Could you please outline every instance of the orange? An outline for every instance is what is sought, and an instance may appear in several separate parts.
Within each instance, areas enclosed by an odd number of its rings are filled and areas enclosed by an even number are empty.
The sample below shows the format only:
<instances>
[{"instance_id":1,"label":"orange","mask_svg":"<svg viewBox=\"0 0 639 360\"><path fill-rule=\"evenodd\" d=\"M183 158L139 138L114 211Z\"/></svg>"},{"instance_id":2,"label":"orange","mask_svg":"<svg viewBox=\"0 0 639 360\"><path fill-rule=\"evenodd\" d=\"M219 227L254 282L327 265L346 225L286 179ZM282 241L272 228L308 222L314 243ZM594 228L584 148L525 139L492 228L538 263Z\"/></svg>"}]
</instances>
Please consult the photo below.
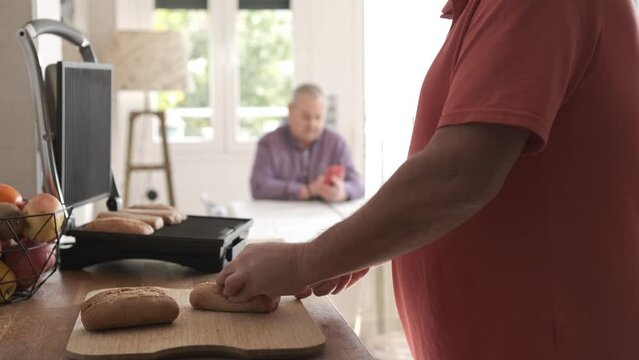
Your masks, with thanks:
<instances>
[{"instance_id":1,"label":"orange","mask_svg":"<svg viewBox=\"0 0 639 360\"><path fill-rule=\"evenodd\" d=\"M23 199L22 196L16 189L9 185L0 183L0 202L6 202L11 203L17 205L22 202Z\"/></svg>"}]
</instances>

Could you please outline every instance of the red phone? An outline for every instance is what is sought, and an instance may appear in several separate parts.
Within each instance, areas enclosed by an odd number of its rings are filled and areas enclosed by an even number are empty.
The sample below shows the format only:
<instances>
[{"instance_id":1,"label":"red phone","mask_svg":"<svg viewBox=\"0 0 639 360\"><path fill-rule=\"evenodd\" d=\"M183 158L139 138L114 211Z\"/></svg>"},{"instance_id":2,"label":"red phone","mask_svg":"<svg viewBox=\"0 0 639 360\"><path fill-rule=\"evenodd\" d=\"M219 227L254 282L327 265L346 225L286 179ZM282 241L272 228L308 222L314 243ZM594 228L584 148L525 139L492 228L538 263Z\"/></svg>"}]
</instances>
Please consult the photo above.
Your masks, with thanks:
<instances>
[{"instance_id":1,"label":"red phone","mask_svg":"<svg viewBox=\"0 0 639 360\"><path fill-rule=\"evenodd\" d=\"M335 176L342 178L344 177L345 173L345 169L344 165L340 164L335 164L337 165L331 165L325 170L324 175L323 182L328 185L333 185L332 177Z\"/></svg>"}]
</instances>

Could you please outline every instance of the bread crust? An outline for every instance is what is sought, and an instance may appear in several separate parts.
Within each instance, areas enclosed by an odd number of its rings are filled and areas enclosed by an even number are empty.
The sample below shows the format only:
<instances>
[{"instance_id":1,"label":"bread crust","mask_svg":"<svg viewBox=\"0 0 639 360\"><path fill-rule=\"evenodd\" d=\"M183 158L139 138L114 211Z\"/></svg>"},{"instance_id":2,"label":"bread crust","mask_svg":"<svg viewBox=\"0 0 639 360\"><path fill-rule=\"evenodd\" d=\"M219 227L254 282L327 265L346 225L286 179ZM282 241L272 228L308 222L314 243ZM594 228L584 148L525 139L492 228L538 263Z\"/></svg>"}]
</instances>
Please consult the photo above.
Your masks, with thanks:
<instances>
[{"instance_id":1,"label":"bread crust","mask_svg":"<svg viewBox=\"0 0 639 360\"><path fill-rule=\"evenodd\" d=\"M188 217L186 214L181 212L174 207L169 205L163 204L137 204L135 205L129 206L128 209L132 209L153 210L170 210L175 211L179 214L181 219L180 222L185 221Z\"/></svg>"},{"instance_id":2,"label":"bread crust","mask_svg":"<svg viewBox=\"0 0 639 360\"><path fill-rule=\"evenodd\" d=\"M137 204L129 207L129 208L134 209L150 209L169 210L177 210L172 206L164 204Z\"/></svg>"},{"instance_id":3,"label":"bread crust","mask_svg":"<svg viewBox=\"0 0 639 360\"><path fill-rule=\"evenodd\" d=\"M86 330L92 331L155 324L171 323L179 316L179 306L176 301L160 289L155 287L147 286L143 287L128 287L109 289L99 293L84 301L81 306L81 320Z\"/></svg>"},{"instance_id":4,"label":"bread crust","mask_svg":"<svg viewBox=\"0 0 639 360\"><path fill-rule=\"evenodd\" d=\"M213 311L228 312L268 313L276 310L279 304L280 297L272 298L262 295L253 298L245 302L235 303L229 301L222 293L222 289L217 283L211 282L205 282L194 287L190 293L189 300L192 306L197 309Z\"/></svg>"},{"instance_id":5,"label":"bread crust","mask_svg":"<svg viewBox=\"0 0 639 360\"><path fill-rule=\"evenodd\" d=\"M114 217L109 218L100 218L92 221L84 225L82 229L87 231L106 232L131 234L146 235L151 235L154 231L153 227L146 223L140 220Z\"/></svg>"},{"instance_id":6,"label":"bread crust","mask_svg":"<svg viewBox=\"0 0 639 360\"><path fill-rule=\"evenodd\" d=\"M153 215L137 214L130 213L119 211L106 211L98 213L97 218L119 218L134 219L142 221L152 226L154 230L158 230L164 226L164 222L162 217Z\"/></svg>"},{"instance_id":7,"label":"bread crust","mask_svg":"<svg viewBox=\"0 0 639 360\"><path fill-rule=\"evenodd\" d=\"M120 212L130 213L135 214L147 215L158 216L162 218L165 224L173 225L182 222L182 216L178 211L174 210L152 209L141 209L125 208L120 210Z\"/></svg>"}]
</instances>

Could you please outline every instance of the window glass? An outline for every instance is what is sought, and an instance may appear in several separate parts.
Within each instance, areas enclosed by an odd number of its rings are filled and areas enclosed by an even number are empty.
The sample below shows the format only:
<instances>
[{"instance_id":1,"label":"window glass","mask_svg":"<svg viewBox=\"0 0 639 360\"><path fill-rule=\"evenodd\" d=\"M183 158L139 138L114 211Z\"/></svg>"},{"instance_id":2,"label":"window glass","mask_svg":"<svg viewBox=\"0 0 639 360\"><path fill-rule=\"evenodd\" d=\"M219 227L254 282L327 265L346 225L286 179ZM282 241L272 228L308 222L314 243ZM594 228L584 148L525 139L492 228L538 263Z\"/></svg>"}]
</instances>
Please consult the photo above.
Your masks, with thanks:
<instances>
[{"instance_id":1,"label":"window glass","mask_svg":"<svg viewBox=\"0 0 639 360\"><path fill-rule=\"evenodd\" d=\"M188 60L188 69L190 80L190 88L187 92L177 91L160 92L158 100L159 109L166 110L169 141L176 142L194 142L210 140L213 138L212 115L209 92L212 88L209 83L209 41L210 31L208 13L207 9L155 9L154 14L154 29L160 31L172 30L181 32L186 41L189 53Z\"/></svg>"},{"instance_id":2,"label":"window glass","mask_svg":"<svg viewBox=\"0 0 639 360\"><path fill-rule=\"evenodd\" d=\"M287 106L292 90L293 67L292 50L292 14L290 9L240 9L237 14L235 41L239 67L239 91L240 95L235 128L235 141L242 142L255 141L263 134L277 127L287 115Z\"/></svg>"}]
</instances>

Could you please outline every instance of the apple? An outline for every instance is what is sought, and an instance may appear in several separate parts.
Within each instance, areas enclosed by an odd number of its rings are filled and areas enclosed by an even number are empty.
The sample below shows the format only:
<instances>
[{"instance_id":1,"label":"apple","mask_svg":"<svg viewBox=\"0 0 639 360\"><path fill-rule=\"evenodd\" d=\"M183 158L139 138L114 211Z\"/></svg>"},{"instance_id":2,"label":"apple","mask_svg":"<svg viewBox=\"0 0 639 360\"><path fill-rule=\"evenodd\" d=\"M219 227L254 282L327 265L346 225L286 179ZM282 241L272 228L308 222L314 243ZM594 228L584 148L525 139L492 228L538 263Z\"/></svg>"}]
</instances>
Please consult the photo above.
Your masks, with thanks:
<instances>
[{"instance_id":1,"label":"apple","mask_svg":"<svg viewBox=\"0 0 639 360\"><path fill-rule=\"evenodd\" d=\"M14 293L16 289L16 279L15 275L11 270L4 262L0 261L0 303L6 303L10 300Z\"/></svg>"},{"instance_id":2,"label":"apple","mask_svg":"<svg viewBox=\"0 0 639 360\"><path fill-rule=\"evenodd\" d=\"M0 243L4 242L17 237L22 233L24 222L23 214L17 206L11 203L5 202L0 202Z\"/></svg>"},{"instance_id":3,"label":"apple","mask_svg":"<svg viewBox=\"0 0 639 360\"><path fill-rule=\"evenodd\" d=\"M61 230L64 220L64 214L62 205L56 197L47 193L39 193L30 199L23 207L23 213L25 216L25 223L23 231L24 236L29 240L40 243L48 242L56 239Z\"/></svg>"},{"instance_id":4,"label":"apple","mask_svg":"<svg viewBox=\"0 0 639 360\"><path fill-rule=\"evenodd\" d=\"M5 250L3 259L5 263L13 273L17 281L17 290L24 290L37 283L40 275L54 267L56 263L55 247L51 244L44 244L30 243L25 241L23 244L26 250L19 244L10 248Z\"/></svg>"}]
</instances>

